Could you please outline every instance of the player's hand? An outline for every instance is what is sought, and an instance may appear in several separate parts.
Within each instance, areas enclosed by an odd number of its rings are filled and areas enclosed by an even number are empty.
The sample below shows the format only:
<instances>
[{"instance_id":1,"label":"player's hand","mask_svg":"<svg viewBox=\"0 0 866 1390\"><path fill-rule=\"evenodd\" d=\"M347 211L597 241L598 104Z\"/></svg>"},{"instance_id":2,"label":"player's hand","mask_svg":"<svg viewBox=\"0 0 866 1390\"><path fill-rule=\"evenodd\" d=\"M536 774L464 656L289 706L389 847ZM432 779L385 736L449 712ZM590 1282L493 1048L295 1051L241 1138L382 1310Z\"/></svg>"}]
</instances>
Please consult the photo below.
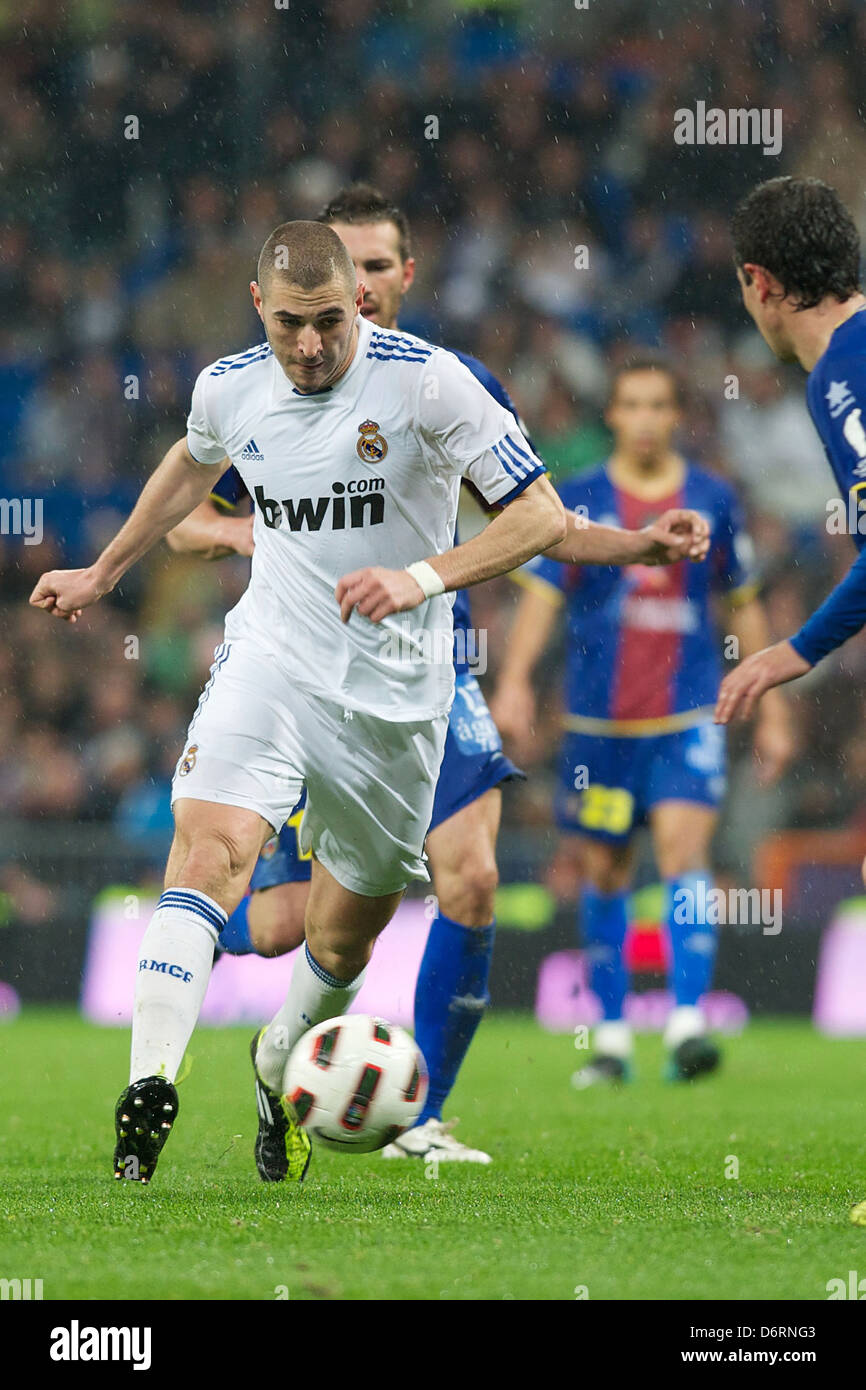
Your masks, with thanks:
<instances>
[{"instance_id":1,"label":"player's hand","mask_svg":"<svg viewBox=\"0 0 866 1390\"><path fill-rule=\"evenodd\" d=\"M254 525L254 518L252 514L248 516L224 518L224 535L228 548L227 553L233 553L246 557L251 557L254 551L253 529Z\"/></svg>"},{"instance_id":2,"label":"player's hand","mask_svg":"<svg viewBox=\"0 0 866 1390\"><path fill-rule=\"evenodd\" d=\"M728 724L736 715L745 720L751 716L759 699L768 690L807 673L812 668L794 649L788 641L782 641L748 657L722 681L715 711L715 723Z\"/></svg>"},{"instance_id":3,"label":"player's hand","mask_svg":"<svg viewBox=\"0 0 866 1390\"><path fill-rule=\"evenodd\" d=\"M646 541L647 551L642 563L649 565L662 565L671 564L687 558L695 562L704 560L708 552L710 541L709 525L706 520L692 509L671 508L666 511L652 524L643 528L640 533Z\"/></svg>"},{"instance_id":4,"label":"player's hand","mask_svg":"<svg viewBox=\"0 0 866 1390\"><path fill-rule=\"evenodd\" d=\"M373 622L379 622L392 613L405 611L416 607L426 598L418 582L405 570L394 570L381 567L373 567L356 571L344 576L337 584L335 592L341 611L341 618L344 623L348 621L353 611Z\"/></svg>"},{"instance_id":5,"label":"player's hand","mask_svg":"<svg viewBox=\"0 0 866 1390\"><path fill-rule=\"evenodd\" d=\"M70 570L58 570L44 573L37 583L29 599L30 604L40 608L65 621L75 623L84 608L98 601L107 590L98 583L92 568Z\"/></svg>"},{"instance_id":6,"label":"player's hand","mask_svg":"<svg viewBox=\"0 0 866 1390\"><path fill-rule=\"evenodd\" d=\"M754 731L753 748L757 769L757 780L760 786L768 787L777 782L791 761L796 751L796 742L787 713L759 714ZM779 696L777 700L782 701L783 697ZM766 704L761 708L766 711Z\"/></svg>"}]
</instances>

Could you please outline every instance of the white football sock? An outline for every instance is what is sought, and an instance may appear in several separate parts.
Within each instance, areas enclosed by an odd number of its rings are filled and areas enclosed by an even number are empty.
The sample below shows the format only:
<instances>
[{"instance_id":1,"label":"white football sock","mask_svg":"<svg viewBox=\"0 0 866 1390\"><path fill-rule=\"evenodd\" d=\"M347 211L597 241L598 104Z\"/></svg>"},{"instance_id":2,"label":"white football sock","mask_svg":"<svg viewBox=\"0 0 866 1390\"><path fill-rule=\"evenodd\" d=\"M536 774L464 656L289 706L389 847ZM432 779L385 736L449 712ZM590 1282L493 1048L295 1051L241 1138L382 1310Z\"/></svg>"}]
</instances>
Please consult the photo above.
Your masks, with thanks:
<instances>
[{"instance_id":1,"label":"white football sock","mask_svg":"<svg viewBox=\"0 0 866 1390\"><path fill-rule=\"evenodd\" d=\"M596 1026L593 1036L594 1050L597 1055L614 1057L624 1061L631 1056L633 1044L631 1026L623 1020L604 1020Z\"/></svg>"},{"instance_id":2,"label":"white football sock","mask_svg":"<svg viewBox=\"0 0 866 1390\"><path fill-rule=\"evenodd\" d=\"M158 1074L174 1082L198 1016L211 973L214 946L228 917L221 907L205 894L185 888L169 888L163 893L140 945L136 980L132 1028L130 1081Z\"/></svg>"},{"instance_id":3,"label":"white football sock","mask_svg":"<svg viewBox=\"0 0 866 1390\"><path fill-rule=\"evenodd\" d=\"M315 1024L345 1014L361 987L366 971L366 967L353 981L340 981L323 969L314 958L306 942L295 962L286 1001L268 1026L259 1044L256 1056L256 1068L262 1081L272 1090L281 1091L288 1056L298 1039Z\"/></svg>"},{"instance_id":4,"label":"white football sock","mask_svg":"<svg viewBox=\"0 0 866 1390\"><path fill-rule=\"evenodd\" d=\"M707 1029L706 1020L701 1010L696 1006L682 1005L674 1008L668 1017L663 1037L664 1045L670 1050L674 1050L685 1041L705 1035Z\"/></svg>"}]
</instances>

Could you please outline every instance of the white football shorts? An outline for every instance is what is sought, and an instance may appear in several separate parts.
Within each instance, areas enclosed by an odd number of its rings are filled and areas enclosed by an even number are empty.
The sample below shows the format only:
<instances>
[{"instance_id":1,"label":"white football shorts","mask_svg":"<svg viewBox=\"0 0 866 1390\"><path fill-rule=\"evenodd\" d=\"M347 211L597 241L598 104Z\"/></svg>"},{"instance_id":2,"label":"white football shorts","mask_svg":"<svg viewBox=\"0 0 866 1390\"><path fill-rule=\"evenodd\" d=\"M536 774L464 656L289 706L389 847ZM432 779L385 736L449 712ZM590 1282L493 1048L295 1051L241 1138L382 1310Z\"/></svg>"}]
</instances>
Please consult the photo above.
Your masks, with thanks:
<instances>
[{"instance_id":1,"label":"white football shorts","mask_svg":"<svg viewBox=\"0 0 866 1390\"><path fill-rule=\"evenodd\" d=\"M448 724L448 715L416 722L392 722L339 704L292 684L274 655L243 639L219 645L172 782L172 802L185 798L243 807L257 812L279 832L307 787L307 804L300 831L302 851L311 851L343 887L365 896L381 896L402 890L411 879L429 879L423 851Z\"/></svg>"}]
</instances>

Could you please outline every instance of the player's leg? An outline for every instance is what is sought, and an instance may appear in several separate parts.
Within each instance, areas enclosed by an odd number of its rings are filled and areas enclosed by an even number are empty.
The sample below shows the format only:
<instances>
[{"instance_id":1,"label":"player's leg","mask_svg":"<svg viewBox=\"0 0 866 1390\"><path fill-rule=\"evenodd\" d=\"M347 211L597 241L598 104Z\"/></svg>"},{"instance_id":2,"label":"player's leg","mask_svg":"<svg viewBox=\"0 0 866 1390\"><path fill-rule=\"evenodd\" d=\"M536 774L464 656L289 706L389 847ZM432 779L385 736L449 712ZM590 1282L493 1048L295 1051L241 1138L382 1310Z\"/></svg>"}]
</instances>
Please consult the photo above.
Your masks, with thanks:
<instances>
[{"instance_id":1,"label":"player's leg","mask_svg":"<svg viewBox=\"0 0 866 1390\"><path fill-rule=\"evenodd\" d=\"M306 908L310 891L309 881L283 883L268 889L252 891L250 895L248 915L250 940L254 952L264 957L276 957L293 950L303 943Z\"/></svg>"},{"instance_id":2,"label":"player's leg","mask_svg":"<svg viewBox=\"0 0 866 1390\"><path fill-rule=\"evenodd\" d=\"M301 849L314 855L303 950L296 959L286 1002L255 1040L254 1061L258 1086L271 1095L282 1091L287 1060L297 1040L317 1022L346 1013L360 988L374 942L395 911L411 878L428 878L422 853L448 721L394 722L339 707L335 703L298 693L296 707L301 710L306 754L304 771L308 799L301 829ZM264 1142L261 1127L256 1156L260 1175L271 1182L284 1176L278 1145Z\"/></svg>"},{"instance_id":3,"label":"player's leg","mask_svg":"<svg viewBox=\"0 0 866 1390\"><path fill-rule=\"evenodd\" d=\"M426 845L435 891L435 909L418 975L414 1002L415 1036L429 1067L429 1088L425 1106L416 1125L383 1151L383 1157L425 1156L434 1149L440 1159L488 1163L491 1156L459 1141L453 1133L453 1123L442 1122L442 1108L452 1089L488 1002L487 988L495 936L495 896L498 883L496 845L501 815L501 785L524 775L503 753L501 739L474 674L458 673Z\"/></svg>"},{"instance_id":4,"label":"player's leg","mask_svg":"<svg viewBox=\"0 0 866 1390\"><path fill-rule=\"evenodd\" d=\"M636 793L643 771L642 741L574 733L565 738L561 752L555 808L556 822L567 838L564 843L582 879L579 912L581 942L589 964L590 985L602 1005L602 1019L593 1034L593 1051L588 1063L573 1075L572 1082L578 1090L602 1081L615 1082L629 1077L633 1034L622 1013L629 978L623 961L627 922L627 902L633 871L632 835L639 812Z\"/></svg>"},{"instance_id":5,"label":"player's leg","mask_svg":"<svg viewBox=\"0 0 866 1390\"><path fill-rule=\"evenodd\" d=\"M624 1003L629 981L624 955L627 926L627 903L634 871L634 849L631 839L614 840L584 834L568 837L566 852L571 854L582 877L580 904L581 942L589 965L589 984L601 1004L602 1018L593 1031L593 1051L588 1063L573 1075L572 1082L577 1090L601 1082L618 1082L629 1078L633 1046L632 1031L624 1016Z\"/></svg>"},{"instance_id":6,"label":"player's leg","mask_svg":"<svg viewBox=\"0 0 866 1390\"><path fill-rule=\"evenodd\" d=\"M714 1069L721 1058L717 1047L706 1035L706 1022L698 1006L699 997L710 988L716 949L716 927L707 921L703 905L712 886L711 843L725 786L725 743L723 730L708 722L688 730L655 738L648 788L649 817L657 865L667 890L666 922L670 946L670 985L676 1002L665 1029L665 1043L670 1053L669 1076L683 1080Z\"/></svg>"},{"instance_id":7,"label":"player's leg","mask_svg":"<svg viewBox=\"0 0 866 1390\"><path fill-rule=\"evenodd\" d=\"M172 788L176 832L166 871L165 890L143 940L136 981L130 1086L121 1097L116 1112L116 1175L129 1176L126 1159L135 1159L138 1178L148 1181L178 1105L173 1083L205 993L218 936L243 894L264 841L290 816L304 788L299 766L302 744L284 678L275 663L249 643L241 640L220 645L178 764ZM297 1141L309 1151L309 1140L304 1135Z\"/></svg>"},{"instance_id":8,"label":"player's leg","mask_svg":"<svg viewBox=\"0 0 866 1390\"><path fill-rule=\"evenodd\" d=\"M710 988L716 952L716 926L707 922L701 908L711 890L710 847L718 816L716 808L692 802L671 800L658 803L649 814L656 861L667 890L666 922L670 949L669 979L675 1005L666 1023L664 1042L671 1055L670 1076L684 1080L714 1069L721 1058L717 1046L706 1036L707 1024L698 1001Z\"/></svg>"},{"instance_id":9,"label":"player's leg","mask_svg":"<svg viewBox=\"0 0 866 1390\"><path fill-rule=\"evenodd\" d=\"M202 1004L212 968L214 945L230 911L242 895L260 849L272 826L250 809L185 799L175 802L175 835L165 874L165 889L142 939L135 984L129 1085L118 1100L115 1175L148 1182L178 1110L174 1083Z\"/></svg>"},{"instance_id":10,"label":"player's leg","mask_svg":"<svg viewBox=\"0 0 866 1390\"><path fill-rule=\"evenodd\" d=\"M490 1155L460 1142L442 1121L442 1112L488 1003L487 989L495 934L494 911L497 884L496 843L501 813L501 791L496 785L432 829L425 842L437 901L416 985L414 1012L416 1038L427 1063L429 1074L428 1099L416 1125L385 1150L385 1157L424 1156L435 1150L440 1159L489 1163ZM447 750L439 783L446 776Z\"/></svg>"},{"instance_id":11,"label":"player's leg","mask_svg":"<svg viewBox=\"0 0 866 1390\"><path fill-rule=\"evenodd\" d=\"M331 1017L345 1014L359 991L375 939L391 919L403 895L403 890L380 897L365 897L344 888L322 864L314 861L306 912L305 945L294 966L287 1000L261 1035L256 1062L260 1077L275 1090L281 1083L287 1058L295 1043L310 1027Z\"/></svg>"},{"instance_id":12,"label":"player's leg","mask_svg":"<svg viewBox=\"0 0 866 1390\"><path fill-rule=\"evenodd\" d=\"M300 1037L311 1027L329 1018L345 1015L360 989L374 941L390 920L403 894L403 889L383 897L364 897L343 887L323 865L314 860L306 907L306 942L295 962L286 1001L269 1024L254 1035L251 1052L256 1084L259 1129L255 1149L257 1169L263 1181L302 1180L309 1164L309 1149L301 1150L295 1140L304 1133L295 1125L289 1099L284 1096L284 1075L289 1054Z\"/></svg>"},{"instance_id":13,"label":"player's leg","mask_svg":"<svg viewBox=\"0 0 866 1390\"><path fill-rule=\"evenodd\" d=\"M279 833L266 842L253 872L249 891L231 915L220 937L220 946L230 954L240 955L256 953L265 957L275 957L295 949L304 940L304 921L311 874L311 857L301 853L298 836L305 803L303 799Z\"/></svg>"}]
</instances>

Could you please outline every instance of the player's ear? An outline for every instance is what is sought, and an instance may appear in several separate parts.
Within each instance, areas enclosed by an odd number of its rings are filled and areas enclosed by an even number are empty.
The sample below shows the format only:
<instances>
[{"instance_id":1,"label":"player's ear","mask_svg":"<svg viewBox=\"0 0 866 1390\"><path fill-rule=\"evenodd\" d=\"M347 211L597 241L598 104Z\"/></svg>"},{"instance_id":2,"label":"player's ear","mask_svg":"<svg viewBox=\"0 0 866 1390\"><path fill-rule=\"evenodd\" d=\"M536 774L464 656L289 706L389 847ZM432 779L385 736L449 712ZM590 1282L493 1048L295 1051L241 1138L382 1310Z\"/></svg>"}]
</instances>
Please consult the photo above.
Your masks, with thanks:
<instances>
[{"instance_id":1,"label":"player's ear","mask_svg":"<svg viewBox=\"0 0 866 1390\"><path fill-rule=\"evenodd\" d=\"M354 302L356 309L359 313L365 297L367 288L363 281L358 280Z\"/></svg>"},{"instance_id":2,"label":"player's ear","mask_svg":"<svg viewBox=\"0 0 866 1390\"><path fill-rule=\"evenodd\" d=\"M775 278L763 267L753 263L746 263L741 267L746 284L754 284L760 301L762 305L770 296L774 292L774 288L781 288Z\"/></svg>"},{"instance_id":3,"label":"player's ear","mask_svg":"<svg viewBox=\"0 0 866 1390\"><path fill-rule=\"evenodd\" d=\"M403 270L402 293L406 293L413 283L415 275L415 257L408 257L403 264Z\"/></svg>"},{"instance_id":4,"label":"player's ear","mask_svg":"<svg viewBox=\"0 0 866 1390\"><path fill-rule=\"evenodd\" d=\"M254 305L257 313L262 320L264 319L262 308L262 294L260 286L256 281L252 281L249 286Z\"/></svg>"}]
</instances>

